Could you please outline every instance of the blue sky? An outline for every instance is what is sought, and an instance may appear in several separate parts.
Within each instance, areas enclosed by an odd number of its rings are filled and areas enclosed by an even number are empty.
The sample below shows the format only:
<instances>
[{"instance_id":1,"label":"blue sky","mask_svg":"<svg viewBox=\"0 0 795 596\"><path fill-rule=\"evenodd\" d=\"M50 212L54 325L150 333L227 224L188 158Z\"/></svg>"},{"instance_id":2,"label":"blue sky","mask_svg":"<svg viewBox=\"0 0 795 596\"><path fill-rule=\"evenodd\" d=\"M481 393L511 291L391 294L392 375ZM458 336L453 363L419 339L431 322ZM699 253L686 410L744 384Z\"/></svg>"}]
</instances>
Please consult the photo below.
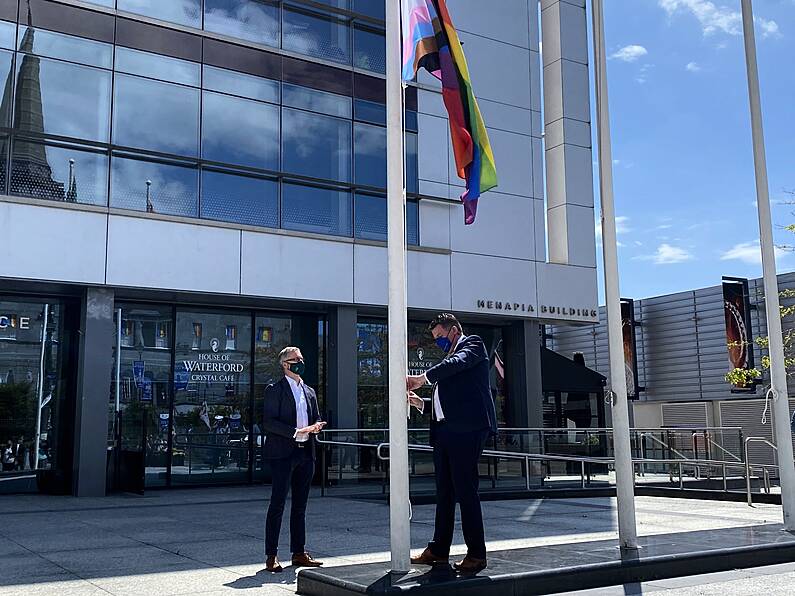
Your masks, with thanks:
<instances>
[{"instance_id":1,"label":"blue sky","mask_svg":"<svg viewBox=\"0 0 795 596\"><path fill-rule=\"evenodd\" d=\"M614 168L614 185L618 228L621 293L625 297L641 298L718 284L722 275L761 276L752 149L739 0L605 0L605 12ZM776 242L795 245L795 236L780 227L795 222L795 205L785 205L788 190L795 191L795 0L755 0L754 5L770 189ZM795 270L795 253L780 251L778 272Z\"/></svg>"}]
</instances>

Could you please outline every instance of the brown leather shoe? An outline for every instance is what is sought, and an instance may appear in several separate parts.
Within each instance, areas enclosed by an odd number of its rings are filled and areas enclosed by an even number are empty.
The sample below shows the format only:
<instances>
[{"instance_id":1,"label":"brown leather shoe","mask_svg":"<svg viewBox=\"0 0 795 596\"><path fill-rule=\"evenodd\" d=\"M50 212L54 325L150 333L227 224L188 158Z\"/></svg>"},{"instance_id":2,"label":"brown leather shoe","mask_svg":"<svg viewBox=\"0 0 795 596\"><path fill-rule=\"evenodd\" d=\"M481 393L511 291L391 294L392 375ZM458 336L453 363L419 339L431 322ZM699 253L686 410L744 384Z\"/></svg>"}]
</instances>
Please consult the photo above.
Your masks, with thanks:
<instances>
[{"instance_id":1,"label":"brown leather shoe","mask_svg":"<svg viewBox=\"0 0 795 596\"><path fill-rule=\"evenodd\" d=\"M304 552L305 553L294 553L292 557L292 565L298 567L319 567L323 565L323 563L319 561L313 559L308 553Z\"/></svg>"},{"instance_id":2,"label":"brown leather shoe","mask_svg":"<svg viewBox=\"0 0 795 596\"><path fill-rule=\"evenodd\" d=\"M486 559L479 559L467 555L464 559L454 564L454 567L458 572L470 574L476 574L487 567L487 563Z\"/></svg>"},{"instance_id":3,"label":"brown leather shoe","mask_svg":"<svg viewBox=\"0 0 795 596\"><path fill-rule=\"evenodd\" d=\"M447 565L449 562L449 557L439 557L431 552L430 548L426 548L419 556L413 557L410 560L412 565L427 565L431 566L440 565Z\"/></svg>"},{"instance_id":4,"label":"brown leather shoe","mask_svg":"<svg viewBox=\"0 0 795 596\"><path fill-rule=\"evenodd\" d=\"M273 573L281 572L283 569L278 560L276 556L266 556L266 570Z\"/></svg>"}]
</instances>

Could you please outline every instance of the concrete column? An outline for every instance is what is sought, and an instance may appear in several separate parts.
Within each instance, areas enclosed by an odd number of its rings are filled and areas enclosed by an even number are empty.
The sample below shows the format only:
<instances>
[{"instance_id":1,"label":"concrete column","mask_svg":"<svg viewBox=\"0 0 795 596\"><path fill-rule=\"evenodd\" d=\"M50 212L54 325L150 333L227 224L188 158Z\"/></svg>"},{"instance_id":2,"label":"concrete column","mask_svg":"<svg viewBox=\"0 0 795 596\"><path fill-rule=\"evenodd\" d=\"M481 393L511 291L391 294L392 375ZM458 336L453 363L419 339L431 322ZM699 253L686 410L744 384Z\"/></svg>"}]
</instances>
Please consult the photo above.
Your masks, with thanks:
<instances>
[{"instance_id":1,"label":"concrete column","mask_svg":"<svg viewBox=\"0 0 795 596\"><path fill-rule=\"evenodd\" d=\"M104 496L106 482L109 391L111 387L115 330L113 318L114 298L113 290L98 288L87 288L83 297L80 327L77 398L75 416L75 431L73 489L76 496Z\"/></svg>"},{"instance_id":2,"label":"concrete column","mask_svg":"<svg viewBox=\"0 0 795 596\"><path fill-rule=\"evenodd\" d=\"M543 78L544 84L544 113L549 261L553 263L594 267L596 263L591 132L590 117L587 20L584 0L542 0L541 6Z\"/></svg>"},{"instance_id":3,"label":"concrete column","mask_svg":"<svg viewBox=\"0 0 795 596\"><path fill-rule=\"evenodd\" d=\"M357 322L357 309L352 306L338 306L331 309L329 320L328 355L328 392L327 407L332 413L333 428L358 428L358 408L357 391L358 369L357 347L358 343L356 326Z\"/></svg>"},{"instance_id":4,"label":"concrete column","mask_svg":"<svg viewBox=\"0 0 795 596\"><path fill-rule=\"evenodd\" d=\"M514 427L526 427L539 428L543 426L541 365L541 349L538 323L534 321L519 321L512 324L507 331L505 338L506 371L508 387L508 425Z\"/></svg>"}]
</instances>

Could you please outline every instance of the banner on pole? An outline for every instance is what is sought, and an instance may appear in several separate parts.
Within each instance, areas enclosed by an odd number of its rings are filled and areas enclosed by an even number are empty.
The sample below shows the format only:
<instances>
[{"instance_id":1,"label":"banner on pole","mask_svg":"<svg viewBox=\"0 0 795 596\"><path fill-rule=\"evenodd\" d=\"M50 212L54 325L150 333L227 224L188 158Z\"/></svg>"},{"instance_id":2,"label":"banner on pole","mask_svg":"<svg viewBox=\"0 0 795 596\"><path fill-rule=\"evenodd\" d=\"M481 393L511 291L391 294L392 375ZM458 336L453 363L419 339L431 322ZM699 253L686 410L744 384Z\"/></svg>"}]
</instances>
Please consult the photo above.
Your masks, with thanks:
<instances>
[{"instance_id":1,"label":"banner on pole","mask_svg":"<svg viewBox=\"0 0 795 596\"><path fill-rule=\"evenodd\" d=\"M638 382L638 370L636 336L636 323L634 313L634 300L630 299L621 299L622 340L623 346L627 395L628 399L635 400L639 399L640 388Z\"/></svg>"},{"instance_id":2,"label":"banner on pole","mask_svg":"<svg viewBox=\"0 0 795 596\"><path fill-rule=\"evenodd\" d=\"M722 285L727 347L730 370L739 369L749 370L754 367L754 358L752 341L751 307L749 293L749 283L747 278L722 277ZM755 391L756 383L752 382L751 384L733 385L732 392L742 392Z\"/></svg>"}]
</instances>

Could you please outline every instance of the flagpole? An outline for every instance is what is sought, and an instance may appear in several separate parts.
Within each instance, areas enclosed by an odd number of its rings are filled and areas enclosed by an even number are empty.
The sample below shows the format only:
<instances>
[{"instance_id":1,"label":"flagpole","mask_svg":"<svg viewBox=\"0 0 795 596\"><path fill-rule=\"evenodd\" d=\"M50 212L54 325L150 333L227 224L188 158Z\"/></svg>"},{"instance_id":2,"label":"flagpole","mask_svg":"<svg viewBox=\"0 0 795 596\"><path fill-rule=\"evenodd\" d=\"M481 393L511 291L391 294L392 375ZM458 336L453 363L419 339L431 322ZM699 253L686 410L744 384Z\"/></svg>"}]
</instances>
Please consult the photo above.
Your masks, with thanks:
<instances>
[{"instance_id":1,"label":"flagpole","mask_svg":"<svg viewBox=\"0 0 795 596\"><path fill-rule=\"evenodd\" d=\"M386 0L386 32L387 58L386 63L387 127L387 217L388 227L387 242L388 264L388 366L389 428L390 524L391 572L408 572L410 568L409 492L406 383L407 365L407 328L405 203L402 68L401 53L400 0Z\"/></svg>"},{"instance_id":2,"label":"flagpole","mask_svg":"<svg viewBox=\"0 0 795 596\"><path fill-rule=\"evenodd\" d=\"M622 551L638 549L634 499L634 470L631 450L621 315L615 215L613 194L612 161L604 31L603 0L592 0L594 42L598 141L599 177L600 183L602 238L610 368L610 381L612 393L613 434L618 512L619 540Z\"/></svg>"},{"instance_id":3,"label":"flagpole","mask_svg":"<svg viewBox=\"0 0 795 596\"><path fill-rule=\"evenodd\" d=\"M751 0L741 0L748 88L752 130L754 160L765 301L771 368L771 386L774 402L774 422L782 500L784 526L787 531L795 531L795 463L793 453L785 362L773 236L761 107L752 4Z\"/></svg>"}]
</instances>

